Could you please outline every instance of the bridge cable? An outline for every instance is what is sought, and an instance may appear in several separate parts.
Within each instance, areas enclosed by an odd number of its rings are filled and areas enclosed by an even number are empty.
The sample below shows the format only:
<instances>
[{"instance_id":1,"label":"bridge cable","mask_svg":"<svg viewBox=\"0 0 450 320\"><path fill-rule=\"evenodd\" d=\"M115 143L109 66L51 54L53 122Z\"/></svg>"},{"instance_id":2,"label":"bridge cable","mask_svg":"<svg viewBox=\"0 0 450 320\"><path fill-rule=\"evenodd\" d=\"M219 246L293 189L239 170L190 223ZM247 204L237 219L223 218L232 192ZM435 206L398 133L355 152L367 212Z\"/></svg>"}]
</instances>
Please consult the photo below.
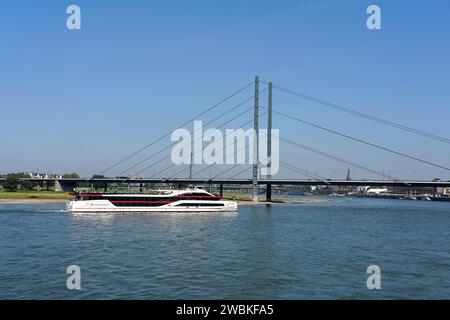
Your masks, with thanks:
<instances>
[{"instance_id":1,"label":"bridge cable","mask_svg":"<svg viewBox=\"0 0 450 320\"><path fill-rule=\"evenodd\" d=\"M278 163L279 163L280 166L292 171L302 174L302 175L313 179L317 179L318 178L323 182L327 184L331 184L324 178L319 176L318 175L314 176L306 171L300 168L294 166L287 163L284 163L280 161L276 161L275 159L270 160L273 162L274 161ZM233 178L246 171L252 168L250 167L249 167L229 177L229 179Z\"/></svg>"},{"instance_id":2,"label":"bridge cable","mask_svg":"<svg viewBox=\"0 0 450 320\"><path fill-rule=\"evenodd\" d=\"M253 105L252 107L248 108L234 117L221 124L218 128L220 128L224 126L238 118L246 113L252 109L253 109ZM135 176L147 170L155 165L160 163L165 160L171 157L170 153L169 155L163 158L149 166L143 169L134 175ZM160 173L165 171L177 165L178 164L171 164L171 165L153 175L153 176ZM244 124L239 127L243 127L247 125L253 121L253 119L249 121L248 121ZM185 168L183 172L189 169L189 167ZM195 142L201 139L202 139L202 137L194 141ZM198 153L200 151L197 151L194 155ZM267 90L266 88L262 91ZM179 174L180 172L175 175L175 176ZM199 150L202 151L204 150Z\"/></svg>"},{"instance_id":3,"label":"bridge cable","mask_svg":"<svg viewBox=\"0 0 450 320\"><path fill-rule=\"evenodd\" d=\"M406 181L384 174L380 172L361 165L355 163L329 154L313 148L291 140L284 138L280 138L280 140L295 146L309 151L332 159L345 164L355 167L374 174L380 176L389 178L389 179L405 183L405 185L409 185Z\"/></svg>"},{"instance_id":4,"label":"bridge cable","mask_svg":"<svg viewBox=\"0 0 450 320\"><path fill-rule=\"evenodd\" d=\"M149 166L148 166L136 173L133 177L137 176L138 175L143 172L144 172L165 160L169 159L171 156L171 154L168 155L158 161L153 163ZM219 127L219 128L223 126L241 116L252 109L254 108L252 107L251 107L242 112L235 117L229 120L220 126ZM177 165L172 163L172 164L165 168L152 175L153 176L154 176L163 172ZM194 141L194 143L199 140L200 139L198 139ZM184 169L185 170L189 169L189 167ZM194 155L198 153L197 151Z\"/></svg>"},{"instance_id":5,"label":"bridge cable","mask_svg":"<svg viewBox=\"0 0 450 320\"><path fill-rule=\"evenodd\" d=\"M273 113L275 113L285 117L316 128L350 139L382 150L413 160L448 171L450 171L450 168L424 160L419 158L402 153L382 146L366 141L362 139L356 138L340 132L330 129L324 127L298 118L294 116L288 115L288 114L273 110Z\"/></svg>"},{"instance_id":6,"label":"bridge cable","mask_svg":"<svg viewBox=\"0 0 450 320\"><path fill-rule=\"evenodd\" d=\"M313 179L318 179L327 184L331 184L325 178L318 175L315 175L311 174L305 170L292 165L285 162L279 161L278 160L279 165L286 168L291 170L292 171L297 172L303 175Z\"/></svg>"},{"instance_id":7,"label":"bridge cable","mask_svg":"<svg viewBox=\"0 0 450 320\"><path fill-rule=\"evenodd\" d=\"M274 159L271 159L272 163L274 161L279 163L281 167L286 167L292 171L296 171L296 172L308 177L311 178L317 179L318 177L323 182L327 184L329 184L326 180L325 178L318 176L314 177L311 175L306 171L302 169L289 164L278 161ZM232 167L207 180L206 179L205 183L211 180L216 178L220 175L232 170L241 164L237 164ZM245 168L245 169L231 176L231 178L244 172L250 169L251 168ZM262 133L259 137L261 140L263 137ZM253 144L252 140L250 144L249 142L249 147ZM264 115L264 114L268 112L263 112L260 116ZM245 148L245 147L236 151L238 152ZM213 165L215 164L213 164L207 167L207 168ZM267 132L265 135L267 136Z\"/></svg>"},{"instance_id":8,"label":"bridge cable","mask_svg":"<svg viewBox=\"0 0 450 320\"><path fill-rule=\"evenodd\" d=\"M275 162L277 163L281 166L291 170L292 171L297 171L297 173L300 173L305 176L311 178L316 179L318 178L327 184L329 184L326 180L326 179L318 175L314 176L310 174L305 170L297 167L293 165L272 158L270 162ZM228 178L232 178L250 169L252 167L249 167L235 174ZM264 136L260 135L260 139ZM265 135L268 136L267 132Z\"/></svg>"},{"instance_id":9,"label":"bridge cable","mask_svg":"<svg viewBox=\"0 0 450 320\"><path fill-rule=\"evenodd\" d=\"M450 144L450 139L420 130L403 125L390 121L368 114L358 111L333 103L323 100L304 94L288 89L275 85L273 85L273 88L278 90L295 96L304 99L341 111L373 121L389 126L397 128L401 130L406 131L420 135L431 139Z\"/></svg>"},{"instance_id":10,"label":"bridge cable","mask_svg":"<svg viewBox=\"0 0 450 320\"><path fill-rule=\"evenodd\" d=\"M247 170L252 169L251 165L250 167L248 167L243 170L238 172L239 173L233 174L234 175L228 177L228 179L231 179L246 171L249 171Z\"/></svg>"},{"instance_id":11,"label":"bridge cable","mask_svg":"<svg viewBox=\"0 0 450 320\"><path fill-rule=\"evenodd\" d=\"M241 164L238 164L226 170L221 172L220 174L214 177L220 176L219 175L224 173L227 172ZM239 127L244 127L254 121L251 119ZM234 145L234 139L231 144L225 145L227 146L222 147L221 151L223 152L225 149L231 145ZM176 176L190 168L185 168L171 177L171 178ZM268 112L265 111L259 115L259 119L260 118ZM207 169L216 164L211 164L206 167L207 168L202 169L202 171ZM237 152L238 152L246 148L248 146L244 146L244 147L236 151ZM249 146L253 144L253 142L252 140L249 144ZM258 138L261 139L261 137Z\"/></svg>"},{"instance_id":12,"label":"bridge cable","mask_svg":"<svg viewBox=\"0 0 450 320\"><path fill-rule=\"evenodd\" d=\"M149 160L155 156L163 152L168 149L174 145L179 142L174 142L154 153L147 157L130 167L122 171L119 175L121 175L124 173L128 172L143 163ZM254 98L253 95L235 106L229 110L226 111L215 118L203 125L206 126L210 124L236 109Z\"/></svg>"},{"instance_id":13,"label":"bridge cable","mask_svg":"<svg viewBox=\"0 0 450 320\"><path fill-rule=\"evenodd\" d=\"M316 175L316 177L313 176L306 171L302 169L284 162L275 160L276 159L271 159L272 162L277 162L282 167L287 168L287 169L301 174L307 177L315 179L319 178L320 180L326 184L330 184L326 179L320 176ZM220 175L232 170L241 164L237 164L232 167L209 179L203 182L206 183L216 178ZM233 178L238 175L252 168L250 167L244 169L229 177L229 179ZM250 146L253 142L248 145ZM261 140L262 136L260 136Z\"/></svg>"},{"instance_id":14,"label":"bridge cable","mask_svg":"<svg viewBox=\"0 0 450 320\"><path fill-rule=\"evenodd\" d=\"M198 114L191 119L178 126L179 129L184 126L198 118L222 104L243 91L255 83L253 81L248 84L244 86L225 98L208 108L204 111ZM100 172L98 175L101 175L122 163L131 158L170 135L171 135L172 131L170 131L148 144L127 156L112 165L106 169Z\"/></svg>"}]
</instances>

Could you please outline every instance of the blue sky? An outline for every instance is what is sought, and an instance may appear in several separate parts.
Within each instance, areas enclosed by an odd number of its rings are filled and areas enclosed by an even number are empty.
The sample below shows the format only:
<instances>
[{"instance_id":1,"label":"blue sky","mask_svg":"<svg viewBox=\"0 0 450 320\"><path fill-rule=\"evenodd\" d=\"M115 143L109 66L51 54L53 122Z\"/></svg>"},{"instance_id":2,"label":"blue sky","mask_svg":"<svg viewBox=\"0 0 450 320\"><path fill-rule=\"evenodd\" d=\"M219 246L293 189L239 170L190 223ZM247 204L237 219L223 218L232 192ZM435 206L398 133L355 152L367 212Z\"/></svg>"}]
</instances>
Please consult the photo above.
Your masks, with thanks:
<instances>
[{"instance_id":1,"label":"blue sky","mask_svg":"<svg viewBox=\"0 0 450 320\"><path fill-rule=\"evenodd\" d=\"M98 172L218 101L250 81L257 73L264 80L393 121L449 138L450 98L450 3L446 1L324 1L120 1L4 1L0 1L0 91L1 143L0 172L25 171L78 172L85 176ZM443 165L450 166L450 146L323 107L274 91L274 108L333 129ZM283 136L400 178L431 179L435 177L450 179L450 173L355 143L275 116L274 123ZM348 166L281 144L281 160L327 177L344 178ZM382 13L382 30L372 31L366 28L366 7L371 4L380 5ZM82 29L70 31L66 27L66 7L71 4L80 5L82 14ZM353 177L374 177L369 173L354 169ZM238 99L223 106L222 112L238 103ZM135 159L139 160L158 148L152 148ZM108 174L117 175L121 170L116 168ZM206 121L221 111L202 118ZM233 124L250 119L250 114ZM170 143L166 138L159 147ZM251 89L240 97L251 95Z\"/></svg>"}]
</instances>

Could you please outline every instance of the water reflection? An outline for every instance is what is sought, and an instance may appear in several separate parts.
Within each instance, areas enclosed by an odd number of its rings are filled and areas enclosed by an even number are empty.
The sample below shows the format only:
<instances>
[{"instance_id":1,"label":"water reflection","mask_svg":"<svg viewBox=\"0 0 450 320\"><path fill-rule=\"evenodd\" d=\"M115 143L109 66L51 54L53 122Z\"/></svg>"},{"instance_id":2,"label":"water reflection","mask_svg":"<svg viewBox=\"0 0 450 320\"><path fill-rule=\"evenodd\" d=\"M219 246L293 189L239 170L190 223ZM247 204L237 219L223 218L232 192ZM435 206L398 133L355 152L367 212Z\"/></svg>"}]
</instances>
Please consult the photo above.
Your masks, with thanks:
<instances>
[{"instance_id":1,"label":"water reflection","mask_svg":"<svg viewBox=\"0 0 450 320\"><path fill-rule=\"evenodd\" d=\"M404 201L355 199L344 202L275 205L269 208L262 206L240 206L237 213L194 213L72 214L60 211L64 205L0 205L0 298L34 299L39 298L62 299L75 298L107 299L111 298L134 299L224 299L379 298L423 298L438 299L447 298L450 287L448 276L450 261L448 246L450 215L448 204L413 201ZM380 265L384 276L383 289L375 295L366 288L366 267L371 264ZM65 290L66 267L72 264L80 265L82 272L82 293Z\"/></svg>"}]
</instances>

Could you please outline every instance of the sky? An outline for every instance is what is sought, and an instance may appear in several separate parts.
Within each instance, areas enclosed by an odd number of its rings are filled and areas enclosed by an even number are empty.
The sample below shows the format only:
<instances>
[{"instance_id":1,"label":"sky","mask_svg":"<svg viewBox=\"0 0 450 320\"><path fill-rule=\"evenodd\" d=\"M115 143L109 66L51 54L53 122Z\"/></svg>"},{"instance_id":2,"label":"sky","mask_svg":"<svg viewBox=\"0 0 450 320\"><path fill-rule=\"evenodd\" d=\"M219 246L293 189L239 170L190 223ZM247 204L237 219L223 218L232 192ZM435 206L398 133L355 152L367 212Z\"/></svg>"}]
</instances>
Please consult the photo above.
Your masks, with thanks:
<instances>
[{"instance_id":1,"label":"sky","mask_svg":"<svg viewBox=\"0 0 450 320\"><path fill-rule=\"evenodd\" d=\"M62 173L75 171L86 177L101 171L181 124L250 82L258 75L265 81L414 128L450 139L450 98L450 3L444 0L422 1L299 0L293 1L205 1L18 1L0 0L0 173L30 171ZM379 124L297 98L274 90L274 109L329 128L450 168L450 145ZM279 128L281 136L401 179L450 179L450 172L366 146L320 130L274 115L274 128ZM345 178L348 165L281 143L280 160L324 177ZM171 142L167 138L105 174L113 176ZM366 27L367 7L376 3L381 9L381 30L370 30ZM198 120L208 121L252 94L252 87ZM68 30L66 8L73 3L81 8L81 30ZM352 178L374 178L373 174L352 167ZM226 127L236 127L252 117L250 112ZM163 167L163 163L142 174L149 177ZM202 175L215 176L221 167L206 170ZM280 171L280 177L300 176L288 171ZM265 91L261 96L261 105L266 105ZM263 127L267 120L261 117Z\"/></svg>"}]
</instances>

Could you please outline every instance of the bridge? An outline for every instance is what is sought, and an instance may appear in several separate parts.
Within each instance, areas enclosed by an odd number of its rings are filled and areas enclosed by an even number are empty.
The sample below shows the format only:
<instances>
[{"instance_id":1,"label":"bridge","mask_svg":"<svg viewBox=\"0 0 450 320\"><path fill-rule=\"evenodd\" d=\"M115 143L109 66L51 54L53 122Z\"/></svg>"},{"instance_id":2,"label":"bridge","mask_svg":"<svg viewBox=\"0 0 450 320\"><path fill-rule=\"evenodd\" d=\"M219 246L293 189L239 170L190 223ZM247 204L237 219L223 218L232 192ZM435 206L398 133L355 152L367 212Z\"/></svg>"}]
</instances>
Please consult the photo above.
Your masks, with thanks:
<instances>
[{"instance_id":1,"label":"bridge","mask_svg":"<svg viewBox=\"0 0 450 320\"><path fill-rule=\"evenodd\" d=\"M214 185L219 186L221 195L223 195L223 185L253 185L253 179L233 179L219 178L213 179L185 178L173 178L169 179L163 178L139 178L131 179L109 178L97 178L93 179L87 178L72 178L68 179L46 178L20 178L19 180L25 180L36 183L53 182L58 186L60 190L69 192L78 186L84 184L91 185L102 185L106 188L110 184L123 185L138 185L142 187L145 184L169 184L196 185ZM271 186L275 185L279 186L290 185L317 186L345 186L364 187L368 186L375 187L393 187L438 188L446 188L450 187L450 181L398 181L376 180L338 180L290 179L258 179L258 186L266 186L266 190L270 190ZM0 183L5 181L5 178L0 178Z\"/></svg>"},{"instance_id":2,"label":"bridge","mask_svg":"<svg viewBox=\"0 0 450 320\"><path fill-rule=\"evenodd\" d=\"M375 169L335 155L304 144L299 141L280 136L279 140L294 150L302 150L363 171L373 176L383 177L380 179L364 179L352 180L349 175L345 180L329 179L310 172L290 163L274 158L272 152L272 116L282 117L295 125L307 126L316 130L399 157L407 161L412 161L448 174L450 170L448 166L436 163L405 152L308 121L295 114L285 112L273 107L272 97L274 89L280 93L344 113L362 119L445 144L450 144L450 139L397 123L289 89L261 80L256 76L254 80L234 92L173 129L178 129L190 124L194 121L208 117L218 110L223 111L218 115L213 115L212 119L205 121L205 127L215 123L214 128L219 129L243 117L246 121L237 126L237 128L253 127L253 141L244 142L245 149L253 148L252 160L249 153L247 165L238 164L221 171L221 164L193 165L192 161L200 150L191 151L191 164L187 165L173 164L170 151L176 143L172 142L162 147L157 147L170 137L173 131L169 131L140 148L128 154L100 172L94 178L25 178L21 179L37 183L55 183L60 190L70 191L83 184L108 186L112 184L140 186L151 184L213 185L219 186L222 194L224 185L251 185L253 192L253 199L257 201L259 188L266 188L266 199L271 200L271 186L295 185L316 186L355 186L429 188L450 188L450 181L420 181L397 178ZM266 138L267 167L269 171L275 165L292 172L292 179L280 179L270 173L262 178L261 171L260 147L262 138ZM226 104L239 97L251 88L252 94L231 107L225 107ZM261 119L267 114L267 129L260 130ZM262 106L261 94L267 92L267 107ZM214 176L205 177L204 173L209 169L218 171ZM119 178L106 178L114 172ZM191 141L191 146L198 142L194 135L194 141ZM227 144L220 151L223 156ZM4 182L5 178L0 178L0 183ZM149 174L150 169L154 172Z\"/></svg>"}]
</instances>

